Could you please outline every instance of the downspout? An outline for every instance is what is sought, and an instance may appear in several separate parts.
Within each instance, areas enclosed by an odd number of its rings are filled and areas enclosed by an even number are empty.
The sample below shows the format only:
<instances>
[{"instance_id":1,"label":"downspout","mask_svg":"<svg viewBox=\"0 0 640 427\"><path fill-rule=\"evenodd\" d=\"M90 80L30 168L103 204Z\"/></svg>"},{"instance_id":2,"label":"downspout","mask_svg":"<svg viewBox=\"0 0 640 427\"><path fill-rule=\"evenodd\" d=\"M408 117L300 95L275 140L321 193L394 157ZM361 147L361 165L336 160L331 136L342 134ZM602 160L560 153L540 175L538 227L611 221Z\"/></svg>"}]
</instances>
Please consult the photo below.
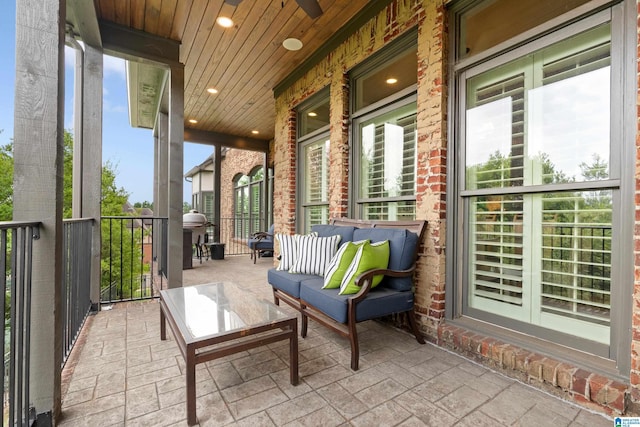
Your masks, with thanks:
<instances>
[{"instance_id":1,"label":"downspout","mask_svg":"<svg viewBox=\"0 0 640 427\"><path fill-rule=\"evenodd\" d=\"M73 190L72 201L72 218L83 218L82 206L83 188L82 178L83 158L83 89L84 65L84 51L82 46L74 37L72 26L67 26L66 36L65 40L67 45L75 49L76 53L75 65L74 88L74 124L73 147L73 159L72 186Z\"/></svg>"}]
</instances>

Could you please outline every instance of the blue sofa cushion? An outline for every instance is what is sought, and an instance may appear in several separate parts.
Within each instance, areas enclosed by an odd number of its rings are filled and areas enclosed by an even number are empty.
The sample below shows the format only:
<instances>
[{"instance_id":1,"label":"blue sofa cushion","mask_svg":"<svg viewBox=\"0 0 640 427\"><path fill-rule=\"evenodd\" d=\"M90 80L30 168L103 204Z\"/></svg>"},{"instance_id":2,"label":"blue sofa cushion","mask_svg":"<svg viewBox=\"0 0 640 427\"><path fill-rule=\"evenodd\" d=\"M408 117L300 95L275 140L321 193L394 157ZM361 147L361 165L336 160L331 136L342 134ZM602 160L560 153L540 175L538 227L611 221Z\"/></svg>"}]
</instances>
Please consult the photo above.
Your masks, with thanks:
<instances>
[{"instance_id":1,"label":"blue sofa cushion","mask_svg":"<svg viewBox=\"0 0 640 427\"><path fill-rule=\"evenodd\" d=\"M274 245L272 240L262 239L263 240L251 238L248 241L248 245L250 249L255 250L265 249L266 250L273 249Z\"/></svg>"},{"instance_id":2,"label":"blue sofa cushion","mask_svg":"<svg viewBox=\"0 0 640 427\"><path fill-rule=\"evenodd\" d=\"M300 283L304 280L317 280L321 287L323 284L323 279L321 276L304 274L292 274L287 271L283 271L273 268L268 270L268 283L275 288L283 291L293 297L298 298L300 297Z\"/></svg>"},{"instance_id":3,"label":"blue sofa cushion","mask_svg":"<svg viewBox=\"0 0 640 427\"><path fill-rule=\"evenodd\" d=\"M411 268L414 263L414 256L418 242L418 235L405 229L379 228L359 228L354 231L353 236L353 240L362 240L369 239L373 243L386 240L389 240L390 246L390 255L388 268L394 270L405 270ZM411 291L413 280L410 275L409 277L399 278L385 277L381 286L401 291Z\"/></svg>"},{"instance_id":4,"label":"blue sofa cushion","mask_svg":"<svg viewBox=\"0 0 640 427\"><path fill-rule=\"evenodd\" d=\"M414 294L410 291L398 291L391 289L378 287L371 291L364 300L357 305L356 321L359 322L395 313L411 310L414 304ZM353 297L352 295L338 295L339 289L322 289L322 280L308 280L302 280L300 287L300 298L340 323L347 323L348 298Z\"/></svg>"},{"instance_id":5,"label":"blue sofa cushion","mask_svg":"<svg viewBox=\"0 0 640 427\"><path fill-rule=\"evenodd\" d=\"M255 250L266 249L270 249L272 250L274 246L274 242L273 238L274 234L274 223L269 228L267 232L268 236L262 239L252 238L248 239L247 243L250 249Z\"/></svg>"},{"instance_id":6,"label":"blue sofa cushion","mask_svg":"<svg viewBox=\"0 0 640 427\"><path fill-rule=\"evenodd\" d=\"M343 244L348 241L353 241L354 232L357 228L353 226L339 226L322 224L312 225L312 232L317 232L319 237L327 237L335 235L340 235L341 237L339 247Z\"/></svg>"}]
</instances>

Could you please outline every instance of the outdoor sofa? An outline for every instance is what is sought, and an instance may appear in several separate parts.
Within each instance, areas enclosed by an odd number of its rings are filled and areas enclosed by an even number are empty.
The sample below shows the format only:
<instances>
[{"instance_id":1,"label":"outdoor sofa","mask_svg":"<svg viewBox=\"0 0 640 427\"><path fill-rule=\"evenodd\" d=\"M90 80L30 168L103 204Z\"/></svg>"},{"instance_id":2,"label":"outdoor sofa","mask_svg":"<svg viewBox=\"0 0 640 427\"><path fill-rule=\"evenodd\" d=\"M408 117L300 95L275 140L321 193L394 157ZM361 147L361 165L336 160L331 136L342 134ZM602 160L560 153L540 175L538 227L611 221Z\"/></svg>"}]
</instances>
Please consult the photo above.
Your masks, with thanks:
<instances>
[{"instance_id":1,"label":"outdoor sofa","mask_svg":"<svg viewBox=\"0 0 640 427\"><path fill-rule=\"evenodd\" d=\"M322 275L296 273L283 269L273 268L268 271L268 282L273 287L274 302L284 301L300 312L302 317L301 336L305 338L307 333L308 317L350 339L351 348L351 368L358 371L359 351L356 323L397 313L406 315L408 325L419 343L424 344L424 339L418 330L414 316L414 289L413 278L418 252L426 226L426 221L369 221L338 218L325 225L314 225L311 232L319 237L328 237L338 235L340 248L348 242L370 241L371 246L384 244L388 241L389 254L388 267L366 270L357 275L353 284L357 289L355 294L340 295L340 289L323 289L326 279ZM281 256L286 255L283 251L283 242L281 242ZM372 287L381 277L382 279L377 286ZM277 235L285 242L289 240Z\"/></svg>"}]
</instances>

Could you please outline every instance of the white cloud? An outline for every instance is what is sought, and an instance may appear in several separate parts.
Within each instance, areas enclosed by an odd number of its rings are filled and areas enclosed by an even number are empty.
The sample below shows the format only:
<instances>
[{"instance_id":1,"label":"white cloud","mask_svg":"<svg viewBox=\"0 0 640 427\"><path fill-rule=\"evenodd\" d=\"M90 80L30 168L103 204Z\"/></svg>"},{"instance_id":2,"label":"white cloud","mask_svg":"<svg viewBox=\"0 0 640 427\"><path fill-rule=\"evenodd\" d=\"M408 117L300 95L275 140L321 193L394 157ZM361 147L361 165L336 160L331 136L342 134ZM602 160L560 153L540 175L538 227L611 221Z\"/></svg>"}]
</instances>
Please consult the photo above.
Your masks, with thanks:
<instances>
[{"instance_id":1,"label":"white cloud","mask_svg":"<svg viewBox=\"0 0 640 427\"><path fill-rule=\"evenodd\" d=\"M110 56L104 54L103 58L104 76L116 75L124 80L125 78L125 62L123 59Z\"/></svg>"},{"instance_id":2,"label":"white cloud","mask_svg":"<svg viewBox=\"0 0 640 427\"><path fill-rule=\"evenodd\" d=\"M103 55L103 73L105 78L113 75L114 76L119 77L125 80L125 62L123 59L114 57L113 56ZM72 69L75 65L76 53L74 48L65 45L65 67ZM78 42L82 45L82 42Z\"/></svg>"},{"instance_id":3,"label":"white cloud","mask_svg":"<svg viewBox=\"0 0 640 427\"><path fill-rule=\"evenodd\" d=\"M124 113L128 112L127 106L121 105L115 105L110 102L106 99L104 99L103 102L103 108L104 112L117 113Z\"/></svg>"}]
</instances>

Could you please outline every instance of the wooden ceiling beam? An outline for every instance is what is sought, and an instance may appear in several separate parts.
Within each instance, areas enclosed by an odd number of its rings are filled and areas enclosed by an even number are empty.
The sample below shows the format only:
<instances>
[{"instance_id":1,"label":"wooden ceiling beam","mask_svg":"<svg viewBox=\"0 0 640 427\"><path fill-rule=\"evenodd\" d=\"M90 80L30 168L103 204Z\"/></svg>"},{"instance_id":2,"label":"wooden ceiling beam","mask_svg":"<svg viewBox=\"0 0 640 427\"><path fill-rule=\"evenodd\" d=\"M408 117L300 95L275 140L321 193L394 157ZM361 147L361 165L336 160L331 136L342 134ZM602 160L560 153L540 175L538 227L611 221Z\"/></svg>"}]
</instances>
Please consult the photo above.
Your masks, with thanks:
<instances>
[{"instance_id":1,"label":"wooden ceiling beam","mask_svg":"<svg viewBox=\"0 0 640 427\"><path fill-rule=\"evenodd\" d=\"M170 67L175 66L181 66L179 57L180 49L180 43L176 41L154 35L116 24L106 21L100 20L99 23L103 46L105 52L132 61L149 61L153 63L166 65Z\"/></svg>"},{"instance_id":2,"label":"wooden ceiling beam","mask_svg":"<svg viewBox=\"0 0 640 427\"><path fill-rule=\"evenodd\" d=\"M253 151L267 152L269 148L269 141L263 139L244 137L209 131L206 131L185 127L184 132L184 141L209 145L220 145L226 147L234 148Z\"/></svg>"},{"instance_id":3,"label":"wooden ceiling beam","mask_svg":"<svg viewBox=\"0 0 640 427\"><path fill-rule=\"evenodd\" d=\"M97 12L93 1L79 0L67 0L67 23L73 27L73 32L86 44L99 49L102 47L102 40L98 23Z\"/></svg>"}]
</instances>

